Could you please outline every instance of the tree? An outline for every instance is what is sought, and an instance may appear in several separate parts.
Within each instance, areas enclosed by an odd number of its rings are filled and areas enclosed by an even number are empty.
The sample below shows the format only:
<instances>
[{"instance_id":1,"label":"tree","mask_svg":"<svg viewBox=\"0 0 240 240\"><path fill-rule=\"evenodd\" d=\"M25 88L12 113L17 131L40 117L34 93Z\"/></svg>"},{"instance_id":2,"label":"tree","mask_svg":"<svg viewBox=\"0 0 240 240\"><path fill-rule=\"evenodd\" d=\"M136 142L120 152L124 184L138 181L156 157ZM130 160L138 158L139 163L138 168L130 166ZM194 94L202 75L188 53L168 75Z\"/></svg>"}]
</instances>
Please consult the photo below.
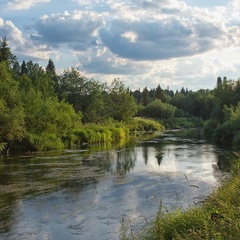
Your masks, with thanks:
<instances>
[{"instance_id":1,"label":"tree","mask_svg":"<svg viewBox=\"0 0 240 240\"><path fill-rule=\"evenodd\" d=\"M160 84L159 84L156 89L155 96L156 99L162 99L163 90L162 89L160 86Z\"/></svg>"},{"instance_id":2,"label":"tree","mask_svg":"<svg viewBox=\"0 0 240 240\"><path fill-rule=\"evenodd\" d=\"M54 63L52 59L49 59L48 63L46 67L46 73L50 75L51 77L55 77L56 75L56 71Z\"/></svg>"},{"instance_id":3,"label":"tree","mask_svg":"<svg viewBox=\"0 0 240 240\"><path fill-rule=\"evenodd\" d=\"M186 95L186 91L185 91L184 87L182 87L180 93L184 95Z\"/></svg>"},{"instance_id":4,"label":"tree","mask_svg":"<svg viewBox=\"0 0 240 240\"><path fill-rule=\"evenodd\" d=\"M149 91L146 86L143 90L142 94L142 98L141 101L143 106L145 106L150 102L149 95Z\"/></svg>"},{"instance_id":5,"label":"tree","mask_svg":"<svg viewBox=\"0 0 240 240\"><path fill-rule=\"evenodd\" d=\"M53 83L50 77L39 64L35 63L34 64L31 60L26 63L26 69L24 66L24 72L26 72L30 80L31 78L32 85L35 90L39 90L40 91L46 96L55 96Z\"/></svg>"},{"instance_id":6,"label":"tree","mask_svg":"<svg viewBox=\"0 0 240 240\"><path fill-rule=\"evenodd\" d=\"M165 119L169 119L173 117L175 112L175 107L169 104L165 103L164 103L159 99L155 99L155 100L148 104L145 109L144 112L146 117L155 118Z\"/></svg>"},{"instance_id":7,"label":"tree","mask_svg":"<svg viewBox=\"0 0 240 240\"><path fill-rule=\"evenodd\" d=\"M56 70L55 65L52 59L49 59L48 63L45 70L46 70L47 75L49 76L52 81L53 86L54 90L54 91L58 96L59 92L59 86L58 77L56 73Z\"/></svg>"},{"instance_id":8,"label":"tree","mask_svg":"<svg viewBox=\"0 0 240 240\"><path fill-rule=\"evenodd\" d=\"M118 79L114 79L109 89L109 95L111 102L110 108L111 110L111 115L115 120L122 121L127 121L133 117L137 112L137 104L134 98L127 90L122 82Z\"/></svg>"},{"instance_id":9,"label":"tree","mask_svg":"<svg viewBox=\"0 0 240 240\"><path fill-rule=\"evenodd\" d=\"M0 62L5 61L9 61L12 55L10 48L8 47L8 43L6 37L5 37L1 40L0 45Z\"/></svg>"},{"instance_id":10,"label":"tree","mask_svg":"<svg viewBox=\"0 0 240 240\"><path fill-rule=\"evenodd\" d=\"M8 67L12 67L16 61L16 56L14 56L11 52L10 47L9 49L7 39L5 36L0 42L0 62L6 61L8 65Z\"/></svg>"},{"instance_id":11,"label":"tree","mask_svg":"<svg viewBox=\"0 0 240 240\"><path fill-rule=\"evenodd\" d=\"M156 99L160 99L162 102L166 102L170 101L170 98L166 93L160 86L161 85L158 85L155 91L155 97Z\"/></svg>"},{"instance_id":12,"label":"tree","mask_svg":"<svg viewBox=\"0 0 240 240\"><path fill-rule=\"evenodd\" d=\"M89 80L84 76L76 69L74 68L70 68L72 69L66 69L59 77L59 95L60 99L64 99L71 104L72 104L76 111L84 111L89 102L89 96L90 96L93 89L92 88L94 85L94 81Z\"/></svg>"},{"instance_id":13,"label":"tree","mask_svg":"<svg viewBox=\"0 0 240 240\"><path fill-rule=\"evenodd\" d=\"M89 100L87 105L84 110L83 115L83 122L85 123L89 122L94 123L101 123L110 118L110 113L108 110L108 95L105 95L101 90L99 85L99 87L95 86L95 87L89 96Z\"/></svg>"},{"instance_id":14,"label":"tree","mask_svg":"<svg viewBox=\"0 0 240 240\"><path fill-rule=\"evenodd\" d=\"M140 104L141 99L141 95L142 95L139 89L137 91L136 89L133 93L132 91L132 94L136 100L138 104L139 102Z\"/></svg>"},{"instance_id":15,"label":"tree","mask_svg":"<svg viewBox=\"0 0 240 240\"><path fill-rule=\"evenodd\" d=\"M25 112L26 132L24 140L25 140L28 149L37 150L52 149L63 148L63 139L66 138L67 134L73 130L81 125L81 115L76 113L73 107L69 104L64 101L59 101L57 97L48 97L44 96L42 92L33 88L32 87L29 91L22 95L22 102Z\"/></svg>"},{"instance_id":16,"label":"tree","mask_svg":"<svg viewBox=\"0 0 240 240\"><path fill-rule=\"evenodd\" d=\"M23 60L21 67L21 71L20 74L22 75L23 74L27 74L28 72L26 62Z\"/></svg>"},{"instance_id":17,"label":"tree","mask_svg":"<svg viewBox=\"0 0 240 240\"><path fill-rule=\"evenodd\" d=\"M20 94L18 88L18 83L12 79L12 77L8 67L8 63L5 61L0 62L0 151L8 148L10 143L16 140L20 140L23 138L25 130L24 116L24 112L22 106L21 107Z\"/></svg>"}]
</instances>

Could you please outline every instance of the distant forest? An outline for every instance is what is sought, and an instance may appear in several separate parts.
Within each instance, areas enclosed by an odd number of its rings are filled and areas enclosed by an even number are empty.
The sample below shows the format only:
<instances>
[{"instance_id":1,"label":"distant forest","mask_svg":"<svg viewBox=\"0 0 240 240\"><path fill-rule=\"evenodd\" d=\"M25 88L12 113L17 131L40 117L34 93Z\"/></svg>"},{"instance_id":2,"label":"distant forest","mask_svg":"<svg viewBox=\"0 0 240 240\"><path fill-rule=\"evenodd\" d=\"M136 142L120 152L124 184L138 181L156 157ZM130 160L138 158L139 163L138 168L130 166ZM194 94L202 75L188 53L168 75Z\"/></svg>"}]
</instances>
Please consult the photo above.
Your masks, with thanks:
<instances>
[{"instance_id":1,"label":"distant forest","mask_svg":"<svg viewBox=\"0 0 240 240\"><path fill-rule=\"evenodd\" d=\"M240 80L229 80L225 77L216 79L216 86L213 90L201 89L196 92L183 88L179 91L174 92L168 89L162 89L160 84L153 89L148 89L147 85L143 90L132 91L123 84L120 79L113 79L112 84L101 83L94 79L90 79L84 76L76 68L65 69L61 74L57 74L53 60L50 58L45 68L32 61L18 63L17 57L13 55L8 45L7 39L3 38L0 43L0 152L11 149L20 150L39 150L65 147L67 142L79 142L80 138L86 140L87 128L97 128L98 137L96 141L104 141L109 133L99 126L127 127L129 131L142 129L133 125L133 119L152 119L168 128L181 128L186 119L190 119L189 127L202 127L205 137L219 143L239 146L240 140Z\"/></svg>"}]
</instances>

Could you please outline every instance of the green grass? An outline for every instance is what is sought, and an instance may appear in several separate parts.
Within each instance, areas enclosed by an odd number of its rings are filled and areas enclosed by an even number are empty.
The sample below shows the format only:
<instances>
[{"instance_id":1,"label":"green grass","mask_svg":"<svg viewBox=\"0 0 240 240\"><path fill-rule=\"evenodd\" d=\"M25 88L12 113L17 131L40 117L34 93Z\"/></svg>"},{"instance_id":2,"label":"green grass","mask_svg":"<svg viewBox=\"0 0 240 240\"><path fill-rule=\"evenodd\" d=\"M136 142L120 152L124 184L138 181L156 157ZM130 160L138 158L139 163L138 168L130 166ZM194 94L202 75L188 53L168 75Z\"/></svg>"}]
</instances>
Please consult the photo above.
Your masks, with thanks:
<instances>
[{"instance_id":1,"label":"green grass","mask_svg":"<svg viewBox=\"0 0 240 240\"><path fill-rule=\"evenodd\" d=\"M165 128L161 123L152 119L146 118L135 117L129 121L128 126L131 132L132 131L163 131Z\"/></svg>"},{"instance_id":2,"label":"green grass","mask_svg":"<svg viewBox=\"0 0 240 240\"><path fill-rule=\"evenodd\" d=\"M209 240L236 240L240 239L240 160L237 160L231 170L232 176L231 178L226 180L215 192L211 194L203 204L199 207L195 207L183 212L179 210L170 213L162 206L161 206L155 219L137 234L130 234L132 235L127 237L122 233L123 239L166 240L200 240L204 239Z\"/></svg>"}]
</instances>

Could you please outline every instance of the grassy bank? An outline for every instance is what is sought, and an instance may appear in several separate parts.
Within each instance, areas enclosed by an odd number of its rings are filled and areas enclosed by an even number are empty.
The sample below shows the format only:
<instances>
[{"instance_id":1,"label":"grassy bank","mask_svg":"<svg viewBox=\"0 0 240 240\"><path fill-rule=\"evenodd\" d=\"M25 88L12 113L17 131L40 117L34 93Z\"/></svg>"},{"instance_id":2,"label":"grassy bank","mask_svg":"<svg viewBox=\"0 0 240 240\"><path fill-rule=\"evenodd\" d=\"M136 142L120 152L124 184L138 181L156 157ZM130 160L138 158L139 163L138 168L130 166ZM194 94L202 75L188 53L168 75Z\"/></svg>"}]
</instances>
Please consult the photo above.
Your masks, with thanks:
<instances>
[{"instance_id":1,"label":"grassy bank","mask_svg":"<svg viewBox=\"0 0 240 240\"><path fill-rule=\"evenodd\" d=\"M111 120L107 122L100 124L83 124L77 128L71 129L63 134L50 133L44 132L39 133L41 134L26 133L24 139L20 141L15 141L8 146L11 151L39 151L58 150L66 148L79 147L88 144L102 144L117 143L122 141L128 139L131 134L137 132L149 132L162 131L164 130L164 126L158 122L150 119L138 118L133 118L127 122L122 122Z\"/></svg>"},{"instance_id":2,"label":"grassy bank","mask_svg":"<svg viewBox=\"0 0 240 240\"><path fill-rule=\"evenodd\" d=\"M200 240L204 239L209 240L236 240L240 239L240 160L236 160L236 161L231 168L232 177L224 182L222 186L209 196L205 202L199 207L192 208L185 212L177 211L170 213L163 207L161 206L154 221L145 228L137 235L131 235L129 238L124 235L123 239L166 240L187 240L185 239L194 240Z\"/></svg>"},{"instance_id":3,"label":"grassy bank","mask_svg":"<svg viewBox=\"0 0 240 240\"><path fill-rule=\"evenodd\" d=\"M100 144L110 142L118 142L129 137L130 134L137 131L163 131L164 127L160 123L150 119L138 118L133 118L127 123L116 122L112 122L101 125L92 124L88 124L84 125L81 129L73 130L67 137L68 146L87 144L100 143Z\"/></svg>"}]
</instances>

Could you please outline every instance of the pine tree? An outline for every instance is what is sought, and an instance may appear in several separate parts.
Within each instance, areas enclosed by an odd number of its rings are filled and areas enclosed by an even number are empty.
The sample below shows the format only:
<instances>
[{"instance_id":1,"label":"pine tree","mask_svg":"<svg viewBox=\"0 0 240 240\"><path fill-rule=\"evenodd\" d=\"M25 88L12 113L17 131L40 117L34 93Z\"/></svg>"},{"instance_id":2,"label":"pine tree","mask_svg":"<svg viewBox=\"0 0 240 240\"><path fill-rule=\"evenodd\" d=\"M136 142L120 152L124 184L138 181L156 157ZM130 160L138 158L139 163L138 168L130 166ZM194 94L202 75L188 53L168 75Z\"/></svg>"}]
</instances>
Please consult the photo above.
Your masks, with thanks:
<instances>
[{"instance_id":1,"label":"pine tree","mask_svg":"<svg viewBox=\"0 0 240 240\"><path fill-rule=\"evenodd\" d=\"M56 70L55 65L52 59L49 59L48 63L45 70L46 70L46 72L50 78L51 78L55 94L59 95L59 86L58 77L56 73Z\"/></svg>"},{"instance_id":2,"label":"pine tree","mask_svg":"<svg viewBox=\"0 0 240 240\"><path fill-rule=\"evenodd\" d=\"M0 62L7 61L8 63L8 67L13 66L16 61L16 56L14 56L11 52L10 47L9 49L7 39L5 36L0 43Z\"/></svg>"},{"instance_id":3,"label":"pine tree","mask_svg":"<svg viewBox=\"0 0 240 240\"><path fill-rule=\"evenodd\" d=\"M48 63L46 67L46 74L47 72L50 76L52 78L56 76L56 71L54 63L52 59L49 59Z\"/></svg>"},{"instance_id":4,"label":"pine tree","mask_svg":"<svg viewBox=\"0 0 240 240\"><path fill-rule=\"evenodd\" d=\"M21 67L21 74L27 74L28 71L27 70L26 62L23 60Z\"/></svg>"},{"instance_id":5,"label":"pine tree","mask_svg":"<svg viewBox=\"0 0 240 240\"><path fill-rule=\"evenodd\" d=\"M143 106L147 106L147 104L148 104L150 100L149 99L149 89L148 91L147 87L146 87L143 89L141 103L142 101Z\"/></svg>"}]
</instances>

